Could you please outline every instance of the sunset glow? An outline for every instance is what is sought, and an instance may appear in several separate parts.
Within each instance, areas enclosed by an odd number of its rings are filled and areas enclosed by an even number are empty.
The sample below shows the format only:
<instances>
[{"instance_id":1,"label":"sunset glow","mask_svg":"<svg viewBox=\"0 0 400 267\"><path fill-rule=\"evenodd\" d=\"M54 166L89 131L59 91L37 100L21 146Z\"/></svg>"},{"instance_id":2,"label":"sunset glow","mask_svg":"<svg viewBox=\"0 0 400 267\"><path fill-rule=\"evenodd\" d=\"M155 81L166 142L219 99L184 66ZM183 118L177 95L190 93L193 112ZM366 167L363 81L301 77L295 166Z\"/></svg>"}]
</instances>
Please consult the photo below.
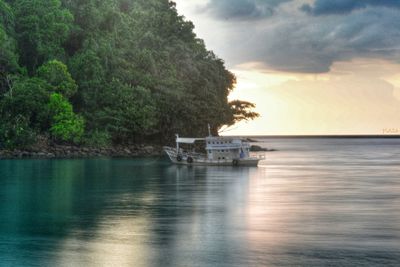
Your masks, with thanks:
<instances>
[{"instance_id":1,"label":"sunset glow","mask_svg":"<svg viewBox=\"0 0 400 267\"><path fill-rule=\"evenodd\" d=\"M361 11L355 11L348 15L311 17L294 8L309 1L288 1L277 8L274 14L270 16L249 18L242 13L240 18L219 19L216 14L205 11L220 6L213 6L216 1L209 1L208 5L200 1L185 1L177 0L178 11L188 19L194 22L195 30L199 37L205 40L207 46L225 61L227 66L237 77L237 85L229 98L251 101L257 105L256 110L261 116L256 120L234 126L222 134L243 135L294 135L355 134L391 134L387 129L400 129L400 65L385 56L393 53L397 55L399 48L382 44L369 48L368 52L364 52L356 46L346 59L344 55L347 51L332 52L332 48L322 48L325 52L315 48L315 54L305 49L311 48L302 46L312 41L298 41L289 48L287 42L282 44L282 49L298 49L298 51L277 51L281 58L275 57L268 47L275 44L286 34L282 32L271 35L276 29L284 27L283 17L291 14L299 19L295 23L306 25L310 30L304 34L312 34L320 30L325 35L323 22L334 30L326 38L341 31L346 27L352 27L349 16L364 18L365 30L373 31L372 24L362 12L375 12L376 16L380 16L389 10L367 7ZM313 41L316 46L328 46L321 36ZM340 22L342 28L331 26L333 17ZM351 47L357 40L348 40L349 44L343 44L343 47ZM260 57L260 62L248 59L257 55ZM320 21L322 23L319 30L318 25L308 25ZM293 37L299 39L303 37L292 33ZM301 53L312 53L308 57ZM255 34L250 38L250 32ZM336 42L338 37L331 41ZM324 69L330 64L329 69ZM248 32L244 31L248 26ZM265 39L264 35L271 39ZM365 38L361 34L359 38Z\"/></svg>"},{"instance_id":2,"label":"sunset glow","mask_svg":"<svg viewBox=\"0 0 400 267\"><path fill-rule=\"evenodd\" d=\"M254 121L234 126L229 134L251 135L253 133L261 134L293 135L304 134L382 134L385 129L399 127L400 115L400 107L399 103L400 89L395 86L399 83L399 76L395 74L400 70L399 66L387 62L375 61L359 61L336 63L329 74L298 74L264 73L262 69L232 70L238 77L237 87L230 97L232 99L244 99L257 104L256 110L261 114L260 118Z\"/></svg>"}]
</instances>

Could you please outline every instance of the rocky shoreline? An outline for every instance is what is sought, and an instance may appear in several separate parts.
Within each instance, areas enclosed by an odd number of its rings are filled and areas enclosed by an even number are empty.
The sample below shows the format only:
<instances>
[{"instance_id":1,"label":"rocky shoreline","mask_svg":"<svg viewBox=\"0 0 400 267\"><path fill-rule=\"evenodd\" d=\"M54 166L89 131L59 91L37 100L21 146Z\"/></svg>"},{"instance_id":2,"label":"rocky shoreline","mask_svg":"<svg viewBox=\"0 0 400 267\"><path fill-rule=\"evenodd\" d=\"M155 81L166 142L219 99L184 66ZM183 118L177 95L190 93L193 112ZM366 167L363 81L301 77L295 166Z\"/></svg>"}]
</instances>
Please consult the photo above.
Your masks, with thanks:
<instances>
[{"instance_id":1,"label":"rocky shoreline","mask_svg":"<svg viewBox=\"0 0 400 267\"><path fill-rule=\"evenodd\" d=\"M39 138L37 143L29 148L9 150L5 149L0 149L0 160L7 159L68 159L91 158L108 157L112 158L133 157L149 157L162 156L164 152L161 145L149 144L114 145L107 147L94 147L79 145L64 145L52 143L47 138ZM255 152L270 152L277 150L265 148L256 145L252 145L250 151Z\"/></svg>"},{"instance_id":2,"label":"rocky shoreline","mask_svg":"<svg viewBox=\"0 0 400 267\"><path fill-rule=\"evenodd\" d=\"M60 159L83 158L113 157L129 157L152 156L161 156L163 152L161 146L141 144L142 145L134 145L116 146L100 148L65 145L55 145L38 147L26 149L6 150L0 150L0 160L3 159Z\"/></svg>"}]
</instances>

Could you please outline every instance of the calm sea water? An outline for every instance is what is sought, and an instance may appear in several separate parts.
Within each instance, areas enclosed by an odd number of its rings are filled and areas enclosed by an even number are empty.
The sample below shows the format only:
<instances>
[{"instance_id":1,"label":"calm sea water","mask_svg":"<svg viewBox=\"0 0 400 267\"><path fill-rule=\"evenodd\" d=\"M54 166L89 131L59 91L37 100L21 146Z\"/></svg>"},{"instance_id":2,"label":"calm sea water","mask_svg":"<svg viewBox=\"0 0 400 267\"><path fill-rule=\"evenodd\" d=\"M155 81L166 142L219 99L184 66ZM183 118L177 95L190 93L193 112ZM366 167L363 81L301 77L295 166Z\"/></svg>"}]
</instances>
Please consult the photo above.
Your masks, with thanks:
<instances>
[{"instance_id":1,"label":"calm sea water","mask_svg":"<svg viewBox=\"0 0 400 267\"><path fill-rule=\"evenodd\" d=\"M258 168L208 167L178 167L172 165L165 159L24 160L20 161L0 161L0 266L400 266L400 139L263 139L261 145L280 150L268 153Z\"/></svg>"}]
</instances>

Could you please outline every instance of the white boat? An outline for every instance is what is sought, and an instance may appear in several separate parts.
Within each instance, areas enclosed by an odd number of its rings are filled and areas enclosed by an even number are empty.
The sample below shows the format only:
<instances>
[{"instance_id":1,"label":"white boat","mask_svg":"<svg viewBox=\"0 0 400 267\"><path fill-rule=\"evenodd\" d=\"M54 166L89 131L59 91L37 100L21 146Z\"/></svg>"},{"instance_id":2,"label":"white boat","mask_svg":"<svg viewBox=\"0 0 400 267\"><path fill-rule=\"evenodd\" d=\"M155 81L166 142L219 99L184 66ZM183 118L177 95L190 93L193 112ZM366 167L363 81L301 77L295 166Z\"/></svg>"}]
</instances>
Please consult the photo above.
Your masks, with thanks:
<instances>
[{"instance_id":1,"label":"white boat","mask_svg":"<svg viewBox=\"0 0 400 267\"><path fill-rule=\"evenodd\" d=\"M250 143L240 138L228 137L210 136L203 138L182 138L176 135L176 148L165 146L164 150L167 154L172 162L176 164L189 165L205 165L228 166L257 166L260 160L265 158L262 156L255 157L250 155ZM201 152L196 152L197 150Z\"/></svg>"}]
</instances>

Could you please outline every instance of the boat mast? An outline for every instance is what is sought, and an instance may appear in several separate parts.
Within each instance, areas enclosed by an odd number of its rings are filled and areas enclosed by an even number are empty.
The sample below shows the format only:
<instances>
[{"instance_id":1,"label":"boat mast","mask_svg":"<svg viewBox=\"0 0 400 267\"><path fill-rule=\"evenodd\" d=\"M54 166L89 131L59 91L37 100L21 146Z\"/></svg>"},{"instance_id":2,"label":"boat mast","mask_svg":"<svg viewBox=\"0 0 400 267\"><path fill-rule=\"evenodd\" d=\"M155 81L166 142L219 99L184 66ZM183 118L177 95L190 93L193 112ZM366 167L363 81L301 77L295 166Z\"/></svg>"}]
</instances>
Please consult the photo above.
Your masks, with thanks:
<instances>
[{"instance_id":1,"label":"boat mast","mask_svg":"<svg viewBox=\"0 0 400 267\"><path fill-rule=\"evenodd\" d=\"M179 155L179 144L178 140L179 138L179 134L176 134L176 150Z\"/></svg>"},{"instance_id":2,"label":"boat mast","mask_svg":"<svg viewBox=\"0 0 400 267\"><path fill-rule=\"evenodd\" d=\"M210 138L212 136L211 133L211 128L209 123L208 126L208 131Z\"/></svg>"}]
</instances>

